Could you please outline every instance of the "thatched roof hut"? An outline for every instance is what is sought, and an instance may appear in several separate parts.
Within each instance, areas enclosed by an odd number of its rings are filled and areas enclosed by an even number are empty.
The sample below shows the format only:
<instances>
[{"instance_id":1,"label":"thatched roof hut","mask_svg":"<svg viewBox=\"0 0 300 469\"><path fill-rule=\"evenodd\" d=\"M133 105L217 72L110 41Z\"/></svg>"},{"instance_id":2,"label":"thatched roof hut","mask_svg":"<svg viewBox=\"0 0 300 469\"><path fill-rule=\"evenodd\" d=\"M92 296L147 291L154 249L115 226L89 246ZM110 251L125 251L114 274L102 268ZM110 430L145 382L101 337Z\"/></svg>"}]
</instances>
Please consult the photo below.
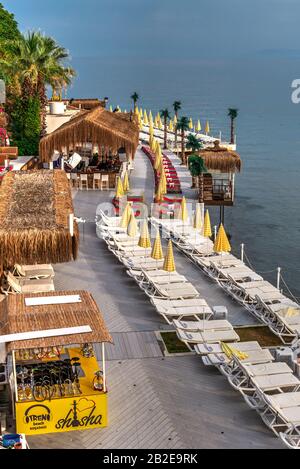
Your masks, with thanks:
<instances>
[{"instance_id":1,"label":"thatched roof hut","mask_svg":"<svg viewBox=\"0 0 300 469\"><path fill-rule=\"evenodd\" d=\"M83 111L78 115L41 140L40 145L40 156L42 161L47 162L51 161L54 151L60 151L73 149L86 143L91 143L100 147L104 147L107 152L112 151L117 152L121 147L125 148L127 156L134 156L139 140L139 129L137 121L135 117L125 113L112 113L101 107L98 107L91 111Z\"/></svg>"},{"instance_id":2,"label":"thatched roof hut","mask_svg":"<svg viewBox=\"0 0 300 469\"><path fill-rule=\"evenodd\" d=\"M208 170L218 170L224 173L229 173L240 172L242 163L239 154L226 148L220 147L218 139L214 143L214 147L203 150L199 152L199 156L204 160L205 165Z\"/></svg>"},{"instance_id":3,"label":"thatched roof hut","mask_svg":"<svg viewBox=\"0 0 300 469\"><path fill-rule=\"evenodd\" d=\"M61 291L49 293L18 295L12 295L8 297L0 303L0 322L2 335L19 333L33 331L40 331L61 328L65 328L83 326L91 326L92 332L80 334L51 337L10 342L7 347L8 351L45 347L70 345L88 343L101 343L103 342L112 343L112 339L97 305L91 294L85 291ZM24 298L37 297L65 296L66 295L79 295L81 299L80 303L31 306L26 306Z\"/></svg>"},{"instance_id":4,"label":"thatched roof hut","mask_svg":"<svg viewBox=\"0 0 300 469\"><path fill-rule=\"evenodd\" d=\"M17 263L21 264L54 263L67 262L77 258L79 239L78 225L74 222L74 237L71 236L69 228L69 215L74 213L71 192L68 180L64 171L38 170L40 171L30 171L10 172L3 179L0 189L0 266L5 268L10 267Z\"/></svg>"},{"instance_id":5,"label":"thatched roof hut","mask_svg":"<svg viewBox=\"0 0 300 469\"><path fill-rule=\"evenodd\" d=\"M90 110L94 109L99 106L105 108L106 102L107 101L103 100L102 101L97 98L88 98L86 99L72 99L69 101L69 105L75 108L85 110Z\"/></svg>"}]
</instances>

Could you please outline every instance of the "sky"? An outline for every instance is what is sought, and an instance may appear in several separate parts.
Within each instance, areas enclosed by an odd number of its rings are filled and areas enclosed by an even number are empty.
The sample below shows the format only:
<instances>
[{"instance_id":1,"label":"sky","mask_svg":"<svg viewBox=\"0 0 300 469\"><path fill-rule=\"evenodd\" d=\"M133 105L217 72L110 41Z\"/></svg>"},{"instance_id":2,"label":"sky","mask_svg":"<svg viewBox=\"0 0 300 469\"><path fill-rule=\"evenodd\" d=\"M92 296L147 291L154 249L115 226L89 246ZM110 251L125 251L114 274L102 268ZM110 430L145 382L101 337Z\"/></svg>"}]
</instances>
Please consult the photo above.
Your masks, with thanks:
<instances>
[{"instance_id":1,"label":"sky","mask_svg":"<svg viewBox=\"0 0 300 469\"><path fill-rule=\"evenodd\" d=\"M70 50L71 56L75 58L104 58L114 59L175 60L179 57L183 60L194 60L250 57L264 55L298 54L300 47L299 28L300 0L109 0L1 0L4 6L10 11L14 13L22 31L30 29L40 29L48 35L52 35L63 45Z\"/></svg>"}]
</instances>

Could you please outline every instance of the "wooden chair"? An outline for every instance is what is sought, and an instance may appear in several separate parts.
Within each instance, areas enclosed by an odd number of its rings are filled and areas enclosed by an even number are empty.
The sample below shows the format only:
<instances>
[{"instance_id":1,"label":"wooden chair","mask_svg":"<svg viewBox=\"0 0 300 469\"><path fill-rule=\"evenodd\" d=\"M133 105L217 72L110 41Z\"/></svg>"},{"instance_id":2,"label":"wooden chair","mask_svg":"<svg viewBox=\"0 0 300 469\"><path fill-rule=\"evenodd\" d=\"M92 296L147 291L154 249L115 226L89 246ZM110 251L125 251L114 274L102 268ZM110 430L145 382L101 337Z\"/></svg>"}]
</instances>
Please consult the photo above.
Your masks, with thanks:
<instances>
[{"instance_id":1,"label":"wooden chair","mask_svg":"<svg viewBox=\"0 0 300 469\"><path fill-rule=\"evenodd\" d=\"M88 190L88 178L87 174L80 174L80 181L79 186L80 190L84 190L82 189L86 188L84 189Z\"/></svg>"},{"instance_id":2,"label":"wooden chair","mask_svg":"<svg viewBox=\"0 0 300 469\"><path fill-rule=\"evenodd\" d=\"M101 174L99 173L94 173L93 178L93 190L100 189L101 189Z\"/></svg>"},{"instance_id":3,"label":"wooden chair","mask_svg":"<svg viewBox=\"0 0 300 469\"><path fill-rule=\"evenodd\" d=\"M105 190L103 188L104 185L106 190L109 190L109 175L102 175L101 180L101 190Z\"/></svg>"}]
</instances>

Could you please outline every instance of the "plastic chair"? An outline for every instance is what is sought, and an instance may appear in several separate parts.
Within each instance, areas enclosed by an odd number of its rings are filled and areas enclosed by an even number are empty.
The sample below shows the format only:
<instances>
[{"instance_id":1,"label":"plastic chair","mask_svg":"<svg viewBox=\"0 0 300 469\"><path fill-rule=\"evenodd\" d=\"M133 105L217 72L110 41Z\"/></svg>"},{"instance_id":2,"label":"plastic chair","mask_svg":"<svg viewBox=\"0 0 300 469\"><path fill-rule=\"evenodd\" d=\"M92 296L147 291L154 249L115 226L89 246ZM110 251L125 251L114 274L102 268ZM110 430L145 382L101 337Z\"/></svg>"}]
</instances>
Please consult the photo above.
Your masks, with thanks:
<instances>
[{"instance_id":1,"label":"plastic chair","mask_svg":"<svg viewBox=\"0 0 300 469\"><path fill-rule=\"evenodd\" d=\"M87 191L88 189L88 178L87 174L80 174L80 190L83 190L85 188Z\"/></svg>"},{"instance_id":2,"label":"plastic chair","mask_svg":"<svg viewBox=\"0 0 300 469\"><path fill-rule=\"evenodd\" d=\"M77 173L71 173L71 178L72 186L78 189L78 177Z\"/></svg>"},{"instance_id":3,"label":"plastic chair","mask_svg":"<svg viewBox=\"0 0 300 469\"><path fill-rule=\"evenodd\" d=\"M94 191L96 189L101 189L101 174L99 173L95 173L93 176L93 187Z\"/></svg>"},{"instance_id":4,"label":"plastic chair","mask_svg":"<svg viewBox=\"0 0 300 469\"><path fill-rule=\"evenodd\" d=\"M104 185L106 190L109 190L109 175L102 175L101 180L101 190L105 190L103 188Z\"/></svg>"}]
</instances>

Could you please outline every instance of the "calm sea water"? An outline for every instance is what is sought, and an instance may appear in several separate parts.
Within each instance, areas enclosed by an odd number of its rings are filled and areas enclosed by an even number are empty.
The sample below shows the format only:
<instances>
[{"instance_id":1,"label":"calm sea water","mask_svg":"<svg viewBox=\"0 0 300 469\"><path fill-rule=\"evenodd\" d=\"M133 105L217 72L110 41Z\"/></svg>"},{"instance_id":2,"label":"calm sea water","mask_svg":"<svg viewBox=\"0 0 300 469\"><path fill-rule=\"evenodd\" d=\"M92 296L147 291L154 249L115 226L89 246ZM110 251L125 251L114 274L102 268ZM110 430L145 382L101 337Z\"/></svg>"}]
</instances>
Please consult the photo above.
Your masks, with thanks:
<instances>
[{"instance_id":1,"label":"calm sea water","mask_svg":"<svg viewBox=\"0 0 300 469\"><path fill-rule=\"evenodd\" d=\"M277 272L271 272L281 265L285 280L296 296L300 297L300 129L300 106L291 103L291 81L300 77L300 59L287 60L262 58L245 61L208 61L202 62L130 61L121 60L117 63L92 59L74 60L74 64L80 75L69 95L77 96L109 96L113 105L130 108L129 96L136 89L140 94L142 107L156 111L166 107L170 109L173 101L179 99L183 104L182 114L201 120L203 126L209 120L213 135L218 136L221 130L225 138L229 139L229 121L227 114L227 107L236 107L240 110L237 122L237 135L238 149L243 161L243 171L237 178L237 197L235 207L226 209L226 229L231 234L234 249L237 253L241 242L246 244L246 252L254 267L268 279L275 282ZM217 221L217 211L212 209L212 218Z\"/></svg>"}]
</instances>

